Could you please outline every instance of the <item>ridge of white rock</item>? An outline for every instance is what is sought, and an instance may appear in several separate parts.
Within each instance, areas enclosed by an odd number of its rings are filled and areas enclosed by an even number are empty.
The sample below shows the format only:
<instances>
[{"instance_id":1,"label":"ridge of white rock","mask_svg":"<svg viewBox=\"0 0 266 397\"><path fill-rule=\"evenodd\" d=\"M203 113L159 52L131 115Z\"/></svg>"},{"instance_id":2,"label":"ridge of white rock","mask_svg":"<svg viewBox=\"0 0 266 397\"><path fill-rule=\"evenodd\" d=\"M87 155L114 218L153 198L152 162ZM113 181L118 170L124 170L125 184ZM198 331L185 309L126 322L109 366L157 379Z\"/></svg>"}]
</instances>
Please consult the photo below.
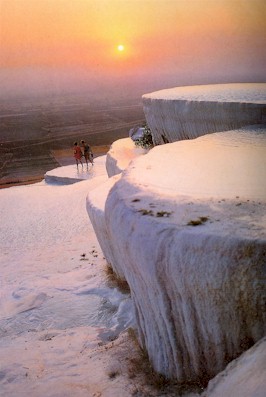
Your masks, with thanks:
<instances>
[{"instance_id":1,"label":"ridge of white rock","mask_svg":"<svg viewBox=\"0 0 266 397\"><path fill-rule=\"evenodd\" d=\"M113 142L106 156L106 167L107 173L109 177L116 175L120 173L127 167L131 160L139 156L147 153L147 150L140 147L137 147L131 138L124 138L117 141Z\"/></svg>"},{"instance_id":2,"label":"ridge of white rock","mask_svg":"<svg viewBox=\"0 0 266 397\"><path fill-rule=\"evenodd\" d=\"M210 135L192 141L178 142L154 148L146 155L131 161L119 180L100 190L104 195L100 222L94 217L94 227L97 235L106 237L108 248L102 247L105 255L119 275L125 278L129 284L135 308L140 343L146 348L151 362L157 371L180 381L193 381L205 378L210 379L226 367L228 363L265 335L266 327L265 299L266 249L266 203L265 184L266 132L265 127L252 127L240 130ZM97 194L89 194L87 208L92 220ZM216 151L214 156L206 156L207 149ZM194 164L188 156L192 146ZM254 172L258 166L260 171L256 180ZM244 172L248 177L242 180ZM199 175L202 179L197 183Z\"/></svg>"},{"instance_id":3,"label":"ridge of white rock","mask_svg":"<svg viewBox=\"0 0 266 397\"><path fill-rule=\"evenodd\" d=\"M202 397L223 397L227 396L242 397L265 397L266 383L266 338L263 338L250 349L229 364L224 371L217 375L214 379L210 381L207 390L203 393Z\"/></svg>"},{"instance_id":4,"label":"ridge of white rock","mask_svg":"<svg viewBox=\"0 0 266 397\"><path fill-rule=\"evenodd\" d=\"M266 123L266 83L241 83L235 84L200 85L198 86L178 87L159 91L143 95L143 107L147 123L151 129L155 145L164 143L165 139L171 142L187 139L192 139L205 134L222 131L231 130L248 125Z\"/></svg>"}]
</instances>

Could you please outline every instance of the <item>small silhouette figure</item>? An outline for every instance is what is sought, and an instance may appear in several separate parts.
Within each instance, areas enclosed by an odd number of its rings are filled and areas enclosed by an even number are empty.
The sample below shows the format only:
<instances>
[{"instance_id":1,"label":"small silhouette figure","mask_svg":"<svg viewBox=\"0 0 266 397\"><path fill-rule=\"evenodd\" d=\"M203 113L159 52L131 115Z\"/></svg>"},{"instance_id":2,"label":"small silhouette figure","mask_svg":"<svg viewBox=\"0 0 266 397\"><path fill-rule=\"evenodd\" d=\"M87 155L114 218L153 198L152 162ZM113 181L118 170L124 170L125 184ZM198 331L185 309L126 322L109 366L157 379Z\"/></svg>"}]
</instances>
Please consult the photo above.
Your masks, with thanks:
<instances>
[{"instance_id":1,"label":"small silhouette figure","mask_svg":"<svg viewBox=\"0 0 266 397\"><path fill-rule=\"evenodd\" d=\"M83 140L81 140L81 144L83 149L83 154L88 168L88 160L93 166L93 154L89 145Z\"/></svg>"},{"instance_id":2,"label":"small silhouette figure","mask_svg":"<svg viewBox=\"0 0 266 397\"><path fill-rule=\"evenodd\" d=\"M76 160L77 170L78 168L79 162L82 166L83 169L82 156L82 151L80 147L77 142L74 142L74 146L73 149L74 153L74 157Z\"/></svg>"}]
</instances>

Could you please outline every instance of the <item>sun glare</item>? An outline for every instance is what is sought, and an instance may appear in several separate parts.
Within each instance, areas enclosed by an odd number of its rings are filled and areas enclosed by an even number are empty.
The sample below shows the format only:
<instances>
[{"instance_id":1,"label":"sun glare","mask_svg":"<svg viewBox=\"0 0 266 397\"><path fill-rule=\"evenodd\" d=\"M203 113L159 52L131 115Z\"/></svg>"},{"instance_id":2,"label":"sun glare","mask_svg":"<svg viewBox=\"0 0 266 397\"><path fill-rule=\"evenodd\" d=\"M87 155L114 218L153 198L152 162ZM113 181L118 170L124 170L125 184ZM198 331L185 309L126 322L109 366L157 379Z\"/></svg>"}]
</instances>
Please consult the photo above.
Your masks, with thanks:
<instances>
[{"instance_id":1,"label":"sun glare","mask_svg":"<svg viewBox=\"0 0 266 397\"><path fill-rule=\"evenodd\" d=\"M123 50L124 52L124 45L121 45L121 44L117 46L118 51L122 52Z\"/></svg>"}]
</instances>

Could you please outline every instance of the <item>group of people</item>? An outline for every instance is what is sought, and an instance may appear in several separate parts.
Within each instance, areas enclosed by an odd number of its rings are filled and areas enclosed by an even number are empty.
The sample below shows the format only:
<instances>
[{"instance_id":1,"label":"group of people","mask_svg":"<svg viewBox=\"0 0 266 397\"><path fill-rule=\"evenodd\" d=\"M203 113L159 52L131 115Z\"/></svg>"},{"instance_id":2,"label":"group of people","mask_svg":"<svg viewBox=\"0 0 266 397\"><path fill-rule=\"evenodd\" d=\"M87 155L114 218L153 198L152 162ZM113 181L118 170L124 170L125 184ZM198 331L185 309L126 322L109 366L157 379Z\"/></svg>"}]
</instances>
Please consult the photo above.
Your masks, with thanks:
<instances>
[{"instance_id":1,"label":"group of people","mask_svg":"<svg viewBox=\"0 0 266 397\"><path fill-rule=\"evenodd\" d=\"M93 154L89 145L83 140L80 141L81 146L77 143L79 142L74 142L74 145L73 149L74 153L74 157L76 160L77 169L80 162L81 165L83 169L83 167L82 157L84 157L84 158L88 168L88 162L90 162L93 166Z\"/></svg>"}]
</instances>

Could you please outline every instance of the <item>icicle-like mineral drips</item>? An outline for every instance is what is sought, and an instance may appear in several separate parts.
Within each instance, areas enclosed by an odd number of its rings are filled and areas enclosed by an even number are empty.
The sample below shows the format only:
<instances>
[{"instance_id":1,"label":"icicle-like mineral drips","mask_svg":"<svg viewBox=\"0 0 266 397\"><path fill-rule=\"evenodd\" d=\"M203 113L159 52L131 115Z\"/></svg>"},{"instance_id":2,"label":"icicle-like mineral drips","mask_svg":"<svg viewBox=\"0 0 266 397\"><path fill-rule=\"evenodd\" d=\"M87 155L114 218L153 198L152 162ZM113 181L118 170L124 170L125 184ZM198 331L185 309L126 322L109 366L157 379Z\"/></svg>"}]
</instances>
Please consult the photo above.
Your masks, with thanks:
<instances>
[{"instance_id":1,"label":"icicle-like mineral drips","mask_svg":"<svg viewBox=\"0 0 266 397\"><path fill-rule=\"evenodd\" d=\"M212 85L188 87L179 87L171 89L163 90L142 96L145 116L152 133L155 145L165 143L165 139L169 142L187 139L192 139L210 133L235 129L248 125L266 123L266 84L255 83L253 84L234 84Z\"/></svg>"}]
</instances>

